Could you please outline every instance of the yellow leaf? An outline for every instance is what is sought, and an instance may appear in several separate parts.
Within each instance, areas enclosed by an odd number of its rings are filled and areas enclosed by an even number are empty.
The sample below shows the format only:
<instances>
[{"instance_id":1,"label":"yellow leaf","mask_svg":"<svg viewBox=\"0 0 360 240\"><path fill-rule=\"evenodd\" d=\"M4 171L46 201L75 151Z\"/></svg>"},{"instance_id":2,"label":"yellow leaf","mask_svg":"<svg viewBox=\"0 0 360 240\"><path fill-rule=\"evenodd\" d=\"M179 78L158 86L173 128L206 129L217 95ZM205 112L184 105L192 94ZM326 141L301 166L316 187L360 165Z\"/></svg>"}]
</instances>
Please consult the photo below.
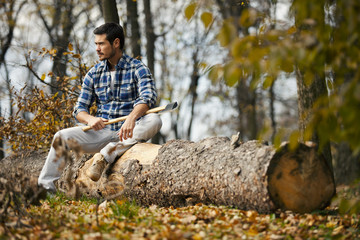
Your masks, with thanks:
<instances>
[{"instance_id":1,"label":"yellow leaf","mask_svg":"<svg viewBox=\"0 0 360 240\"><path fill-rule=\"evenodd\" d=\"M294 26L290 27L287 31L288 34L294 34L297 30L298 29Z\"/></svg>"},{"instance_id":2,"label":"yellow leaf","mask_svg":"<svg viewBox=\"0 0 360 240\"><path fill-rule=\"evenodd\" d=\"M68 45L68 47L69 51L73 51L73 46L70 42Z\"/></svg>"},{"instance_id":3,"label":"yellow leaf","mask_svg":"<svg viewBox=\"0 0 360 240\"><path fill-rule=\"evenodd\" d=\"M188 5L185 9L184 14L185 12L185 18L186 16L187 20L190 20L195 13L195 12L197 5L196 3L192 3Z\"/></svg>"},{"instance_id":4,"label":"yellow leaf","mask_svg":"<svg viewBox=\"0 0 360 240\"><path fill-rule=\"evenodd\" d=\"M201 235L198 233L197 233L191 238L194 240L202 240L203 239Z\"/></svg>"},{"instance_id":5,"label":"yellow leaf","mask_svg":"<svg viewBox=\"0 0 360 240\"><path fill-rule=\"evenodd\" d=\"M58 49L52 49L49 51L49 55L50 54L54 56L56 56L57 50Z\"/></svg>"},{"instance_id":6,"label":"yellow leaf","mask_svg":"<svg viewBox=\"0 0 360 240\"><path fill-rule=\"evenodd\" d=\"M81 55L79 54L73 54L73 57L76 58L81 58Z\"/></svg>"},{"instance_id":7,"label":"yellow leaf","mask_svg":"<svg viewBox=\"0 0 360 240\"><path fill-rule=\"evenodd\" d=\"M45 80L46 76L45 74L42 74L41 79L43 82Z\"/></svg>"},{"instance_id":8,"label":"yellow leaf","mask_svg":"<svg viewBox=\"0 0 360 240\"><path fill-rule=\"evenodd\" d=\"M248 235L251 236L255 236L259 234L259 233L256 227L256 224L252 224L248 232Z\"/></svg>"},{"instance_id":9,"label":"yellow leaf","mask_svg":"<svg viewBox=\"0 0 360 240\"><path fill-rule=\"evenodd\" d=\"M203 14L202 12L201 19L206 29L207 28L208 28L210 24L211 24L213 20L213 16L212 13L208 12L204 12Z\"/></svg>"}]
</instances>

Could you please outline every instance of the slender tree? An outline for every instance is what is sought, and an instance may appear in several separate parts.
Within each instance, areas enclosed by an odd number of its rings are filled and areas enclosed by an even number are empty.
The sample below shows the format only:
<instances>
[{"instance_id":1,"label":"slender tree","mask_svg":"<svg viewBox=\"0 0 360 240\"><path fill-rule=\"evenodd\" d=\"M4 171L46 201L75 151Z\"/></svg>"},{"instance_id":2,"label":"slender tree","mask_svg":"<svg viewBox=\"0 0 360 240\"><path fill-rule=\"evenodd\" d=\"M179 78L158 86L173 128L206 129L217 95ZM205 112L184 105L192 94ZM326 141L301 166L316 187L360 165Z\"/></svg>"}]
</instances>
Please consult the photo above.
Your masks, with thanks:
<instances>
[{"instance_id":1,"label":"slender tree","mask_svg":"<svg viewBox=\"0 0 360 240\"><path fill-rule=\"evenodd\" d=\"M0 41L0 70L2 66L5 72L6 80L5 78L7 93L10 99L9 104L9 111L10 117L13 113L13 101L11 80L9 77L9 73L5 57L7 53L11 46L14 36L14 31L17 25L18 19L22 9L25 5L27 1L18 1L15 0L11 1L0 1L0 9L2 24L1 22ZM4 143L2 139L0 139L0 160L5 156L4 149ZM2 117L1 104L2 102L0 98L0 118Z\"/></svg>"},{"instance_id":2,"label":"slender tree","mask_svg":"<svg viewBox=\"0 0 360 240\"><path fill-rule=\"evenodd\" d=\"M103 15L104 18L106 23L110 22L119 23L119 17L117 9L116 0L102 0L101 3L101 7Z\"/></svg>"},{"instance_id":3,"label":"slender tree","mask_svg":"<svg viewBox=\"0 0 360 240\"><path fill-rule=\"evenodd\" d=\"M319 143L319 136L316 131L312 131L310 136L305 135L313 114L312 110L316 101L321 97L328 95L324 69L326 64L325 49L320 47L320 43L325 44L330 42L330 38L325 21L325 6L326 0L318 1L306 1L304 5L304 1L294 0L292 6L295 19L295 26L298 28L297 37L303 44L308 54L316 54L315 58L311 65L307 62L297 62L296 67L296 73L298 96L299 125L300 135L300 140L303 141L306 139ZM327 160L328 164L332 169L332 160L330 147L330 143L328 141L322 145L322 151Z\"/></svg>"},{"instance_id":4,"label":"slender tree","mask_svg":"<svg viewBox=\"0 0 360 240\"><path fill-rule=\"evenodd\" d=\"M138 19L139 18L138 11L137 1L129 0L126 1L127 5L127 22L128 26L130 23L130 42L132 53L134 57L139 58L142 56L141 53L141 40L140 29Z\"/></svg>"},{"instance_id":5,"label":"slender tree","mask_svg":"<svg viewBox=\"0 0 360 240\"><path fill-rule=\"evenodd\" d=\"M143 2L144 6L145 20L146 42L146 50L147 64L150 70L155 77L155 66L154 68L155 62L155 42L157 37L154 31L153 20L153 16L151 10L151 1L149 0L144 0Z\"/></svg>"},{"instance_id":6,"label":"slender tree","mask_svg":"<svg viewBox=\"0 0 360 240\"><path fill-rule=\"evenodd\" d=\"M236 99L237 101L236 106L238 113L238 122L237 131L242 132L241 137L244 138L245 137L249 139L256 139L258 131L257 116L256 109L257 98L257 94L254 88L250 86L251 79L257 77L251 73L249 75L244 75L238 79L238 83L236 87ZM239 20L241 17L244 10L249 8L250 4L249 1L239 0L223 1L225 0L216 0L217 5L218 5L223 18L231 21L233 26L235 26L237 36L248 36L248 26L242 26L239 24Z\"/></svg>"},{"instance_id":7,"label":"slender tree","mask_svg":"<svg viewBox=\"0 0 360 240\"><path fill-rule=\"evenodd\" d=\"M61 91L61 79L67 75L67 64L68 56L64 54L67 50L71 37L72 30L76 20L77 19L73 11L77 3L73 0L69 1L65 4L61 1L54 1L50 3L42 3L38 0L33 0L37 8L37 13L41 20L44 26L49 37L51 43L51 47L57 51L54 54L54 60L52 68L53 76L51 77L51 81L50 85L51 93L54 94ZM46 12L51 10L52 14L51 15ZM52 17L47 17L50 15Z\"/></svg>"}]
</instances>

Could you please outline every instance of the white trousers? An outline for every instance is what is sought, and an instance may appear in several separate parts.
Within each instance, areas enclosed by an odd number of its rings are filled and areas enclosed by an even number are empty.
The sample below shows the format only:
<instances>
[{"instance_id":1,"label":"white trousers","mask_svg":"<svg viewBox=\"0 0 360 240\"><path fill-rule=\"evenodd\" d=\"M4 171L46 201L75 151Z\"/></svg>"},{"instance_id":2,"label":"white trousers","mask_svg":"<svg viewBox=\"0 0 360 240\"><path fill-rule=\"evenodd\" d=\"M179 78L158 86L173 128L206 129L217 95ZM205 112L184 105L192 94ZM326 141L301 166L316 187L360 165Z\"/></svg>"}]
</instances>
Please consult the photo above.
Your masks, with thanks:
<instances>
[{"instance_id":1,"label":"white trousers","mask_svg":"<svg viewBox=\"0 0 360 240\"><path fill-rule=\"evenodd\" d=\"M120 142L116 131L111 131L108 125L103 129L98 131L90 130L86 132L82 131L82 126L74 127L61 130L56 133L53 138L53 142L58 137L65 141L71 139L75 140L81 147L84 152L89 153L95 153L100 152L108 163L112 163L117 157L121 155L132 146L138 142L142 142L147 141L158 133L162 125L159 115L152 113L144 116L136 122L133 132L133 137ZM61 174L59 168L63 161L63 157L57 159L55 150L52 144L48 155L38 179L38 185L41 186L50 191L57 191L54 182L60 178Z\"/></svg>"}]
</instances>

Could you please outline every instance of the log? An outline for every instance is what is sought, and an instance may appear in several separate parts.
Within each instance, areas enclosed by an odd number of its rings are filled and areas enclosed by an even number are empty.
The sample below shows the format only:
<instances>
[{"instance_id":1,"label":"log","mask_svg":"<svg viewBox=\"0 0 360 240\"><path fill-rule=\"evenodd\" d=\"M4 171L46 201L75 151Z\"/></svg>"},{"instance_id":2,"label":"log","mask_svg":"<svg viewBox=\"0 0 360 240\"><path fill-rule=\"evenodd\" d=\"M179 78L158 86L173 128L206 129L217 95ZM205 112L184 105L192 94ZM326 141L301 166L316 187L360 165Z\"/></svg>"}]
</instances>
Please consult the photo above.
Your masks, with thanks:
<instances>
[{"instance_id":1,"label":"log","mask_svg":"<svg viewBox=\"0 0 360 240\"><path fill-rule=\"evenodd\" d=\"M197 143L183 140L171 140L162 146L148 143L139 143L130 149L112 165L108 167L98 182L94 182L85 175L86 170L91 164L91 159L78 169L75 182L76 187L81 193L96 197L101 196L105 198L118 198L125 197L145 206L151 205L180 207L199 203L221 205L239 208L245 210L255 210L262 213L268 213L280 209L303 213L325 208L330 202L335 193L335 184L333 175L323 156L319 155L315 147L302 144L294 151L290 151L288 144L282 145L278 150L259 141L251 141L235 144L225 137L213 137L202 140Z\"/></svg>"}]
</instances>

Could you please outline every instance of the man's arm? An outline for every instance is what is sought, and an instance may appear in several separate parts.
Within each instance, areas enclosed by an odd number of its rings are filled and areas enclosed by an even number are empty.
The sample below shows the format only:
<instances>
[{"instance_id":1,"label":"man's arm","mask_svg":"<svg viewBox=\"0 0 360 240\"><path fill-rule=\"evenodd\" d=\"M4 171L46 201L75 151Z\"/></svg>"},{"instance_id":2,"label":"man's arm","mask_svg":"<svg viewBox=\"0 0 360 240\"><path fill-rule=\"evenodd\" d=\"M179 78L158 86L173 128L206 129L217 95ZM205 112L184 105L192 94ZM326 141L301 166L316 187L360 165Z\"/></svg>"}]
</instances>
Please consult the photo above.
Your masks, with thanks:
<instances>
[{"instance_id":1,"label":"man's arm","mask_svg":"<svg viewBox=\"0 0 360 240\"><path fill-rule=\"evenodd\" d=\"M146 104L139 104L137 105L136 105L123 124L118 134L120 141L122 141L133 137L133 128L134 130L136 120L145 114L146 111L149 110L149 106Z\"/></svg>"},{"instance_id":2,"label":"man's arm","mask_svg":"<svg viewBox=\"0 0 360 240\"><path fill-rule=\"evenodd\" d=\"M85 111L81 111L76 115L76 119L80 122L85 124L91 127L96 131L103 129L105 126L105 122L109 121L108 120L103 118L97 117L95 117L91 115Z\"/></svg>"}]
</instances>

